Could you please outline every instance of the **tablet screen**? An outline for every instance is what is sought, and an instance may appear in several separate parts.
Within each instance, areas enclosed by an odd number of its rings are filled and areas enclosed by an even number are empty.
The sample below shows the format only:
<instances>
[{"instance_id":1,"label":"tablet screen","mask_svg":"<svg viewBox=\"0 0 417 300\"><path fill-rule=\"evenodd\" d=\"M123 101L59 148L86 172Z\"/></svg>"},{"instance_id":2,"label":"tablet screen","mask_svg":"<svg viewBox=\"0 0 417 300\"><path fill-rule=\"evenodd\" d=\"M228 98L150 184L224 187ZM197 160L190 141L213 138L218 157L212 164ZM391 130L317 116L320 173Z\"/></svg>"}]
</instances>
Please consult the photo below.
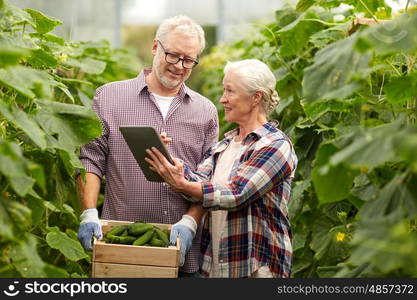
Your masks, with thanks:
<instances>
[{"instance_id":1,"label":"tablet screen","mask_svg":"<svg viewBox=\"0 0 417 300\"><path fill-rule=\"evenodd\" d=\"M173 161L159 135L155 128L147 126L120 126L119 129L121 132L141 170L145 176L148 181L164 182L164 181L159 175L159 174L149 169L150 166L148 162L145 161L145 157L149 157L145 150L153 147L157 148L172 164Z\"/></svg>"}]
</instances>

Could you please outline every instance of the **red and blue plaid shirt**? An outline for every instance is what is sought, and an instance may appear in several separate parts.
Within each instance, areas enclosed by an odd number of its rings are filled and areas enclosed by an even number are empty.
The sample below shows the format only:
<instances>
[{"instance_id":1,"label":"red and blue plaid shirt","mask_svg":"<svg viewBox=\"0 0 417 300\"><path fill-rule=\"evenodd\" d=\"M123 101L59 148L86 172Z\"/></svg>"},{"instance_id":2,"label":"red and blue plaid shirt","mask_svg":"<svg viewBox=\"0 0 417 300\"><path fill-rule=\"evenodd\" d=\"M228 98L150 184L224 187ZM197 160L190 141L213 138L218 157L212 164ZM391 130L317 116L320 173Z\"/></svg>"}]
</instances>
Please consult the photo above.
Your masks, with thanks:
<instances>
[{"instance_id":1,"label":"red and blue plaid shirt","mask_svg":"<svg viewBox=\"0 0 417 300\"><path fill-rule=\"evenodd\" d=\"M185 175L188 180L202 182L203 194L203 207L209 210L228 210L226 224L221 236L219 251L219 263L220 277L249 277L262 266L267 265L275 277L290 277L292 259L291 230L287 208L290 197L291 185L297 165L297 158L291 142L287 136L277 128L278 121L270 121L263 126L248 134L242 142L242 147L240 155L235 161L227 184L214 184L210 182L220 153L226 149L230 142L238 133L238 128L226 134L224 139L212 147L195 173L185 165ZM206 214L203 226L201 246L202 255L201 260L201 273L205 276L209 275L212 264L212 240L210 230L210 214Z\"/></svg>"}]
</instances>

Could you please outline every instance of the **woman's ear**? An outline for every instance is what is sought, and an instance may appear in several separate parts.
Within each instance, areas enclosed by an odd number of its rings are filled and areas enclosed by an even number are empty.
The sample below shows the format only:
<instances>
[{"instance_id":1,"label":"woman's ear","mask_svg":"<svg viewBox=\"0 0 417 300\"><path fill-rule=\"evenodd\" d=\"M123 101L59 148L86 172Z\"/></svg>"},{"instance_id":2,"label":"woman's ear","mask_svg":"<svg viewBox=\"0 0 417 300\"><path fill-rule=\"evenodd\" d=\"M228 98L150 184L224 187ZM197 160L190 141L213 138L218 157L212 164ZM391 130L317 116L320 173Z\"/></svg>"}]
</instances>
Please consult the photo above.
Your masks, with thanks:
<instances>
[{"instance_id":1,"label":"woman's ear","mask_svg":"<svg viewBox=\"0 0 417 300\"><path fill-rule=\"evenodd\" d=\"M257 91L253 94L254 102L253 100L253 105L254 107L260 104L262 100L263 92L261 91Z\"/></svg>"}]
</instances>

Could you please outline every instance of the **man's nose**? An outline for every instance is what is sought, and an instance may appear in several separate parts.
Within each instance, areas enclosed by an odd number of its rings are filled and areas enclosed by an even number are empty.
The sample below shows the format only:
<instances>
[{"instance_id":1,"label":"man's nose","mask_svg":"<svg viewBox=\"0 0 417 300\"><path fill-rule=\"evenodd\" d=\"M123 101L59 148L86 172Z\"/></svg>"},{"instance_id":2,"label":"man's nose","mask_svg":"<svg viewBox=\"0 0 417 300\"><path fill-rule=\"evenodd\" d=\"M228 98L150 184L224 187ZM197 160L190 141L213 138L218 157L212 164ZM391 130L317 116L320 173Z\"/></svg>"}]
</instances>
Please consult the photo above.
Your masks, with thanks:
<instances>
[{"instance_id":1,"label":"man's nose","mask_svg":"<svg viewBox=\"0 0 417 300\"><path fill-rule=\"evenodd\" d=\"M176 64L174 64L176 68L180 69L184 69L183 64L183 60L181 59L180 58Z\"/></svg>"}]
</instances>

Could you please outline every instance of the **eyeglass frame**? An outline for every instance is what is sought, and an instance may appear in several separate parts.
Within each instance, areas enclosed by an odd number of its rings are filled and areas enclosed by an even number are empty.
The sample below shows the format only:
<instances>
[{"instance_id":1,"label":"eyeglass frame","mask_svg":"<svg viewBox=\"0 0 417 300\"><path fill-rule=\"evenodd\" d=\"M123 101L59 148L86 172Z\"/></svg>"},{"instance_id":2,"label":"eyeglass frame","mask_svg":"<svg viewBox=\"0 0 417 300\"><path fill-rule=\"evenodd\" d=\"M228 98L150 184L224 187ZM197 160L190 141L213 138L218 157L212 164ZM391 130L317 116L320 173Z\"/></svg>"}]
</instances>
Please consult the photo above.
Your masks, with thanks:
<instances>
[{"instance_id":1,"label":"eyeglass frame","mask_svg":"<svg viewBox=\"0 0 417 300\"><path fill-rule=\"evenodd\" d=\"M158 39L157 42L161 45L162 49L165 54L165 60L167 63L175 65L176 64L177 64L180 60L183 67L183 68L188 69L193 69L199 62L195 60L187 58L182 58L173 53L167 52L162 44ZM172 55L171 56L176 58L178 60L174 63L175 62L169 62L167 59L168 55ZM188 67L184 66L184 62L185 60L193 62L193 66L192 67Z\"/></svg>"}]
</instances>

